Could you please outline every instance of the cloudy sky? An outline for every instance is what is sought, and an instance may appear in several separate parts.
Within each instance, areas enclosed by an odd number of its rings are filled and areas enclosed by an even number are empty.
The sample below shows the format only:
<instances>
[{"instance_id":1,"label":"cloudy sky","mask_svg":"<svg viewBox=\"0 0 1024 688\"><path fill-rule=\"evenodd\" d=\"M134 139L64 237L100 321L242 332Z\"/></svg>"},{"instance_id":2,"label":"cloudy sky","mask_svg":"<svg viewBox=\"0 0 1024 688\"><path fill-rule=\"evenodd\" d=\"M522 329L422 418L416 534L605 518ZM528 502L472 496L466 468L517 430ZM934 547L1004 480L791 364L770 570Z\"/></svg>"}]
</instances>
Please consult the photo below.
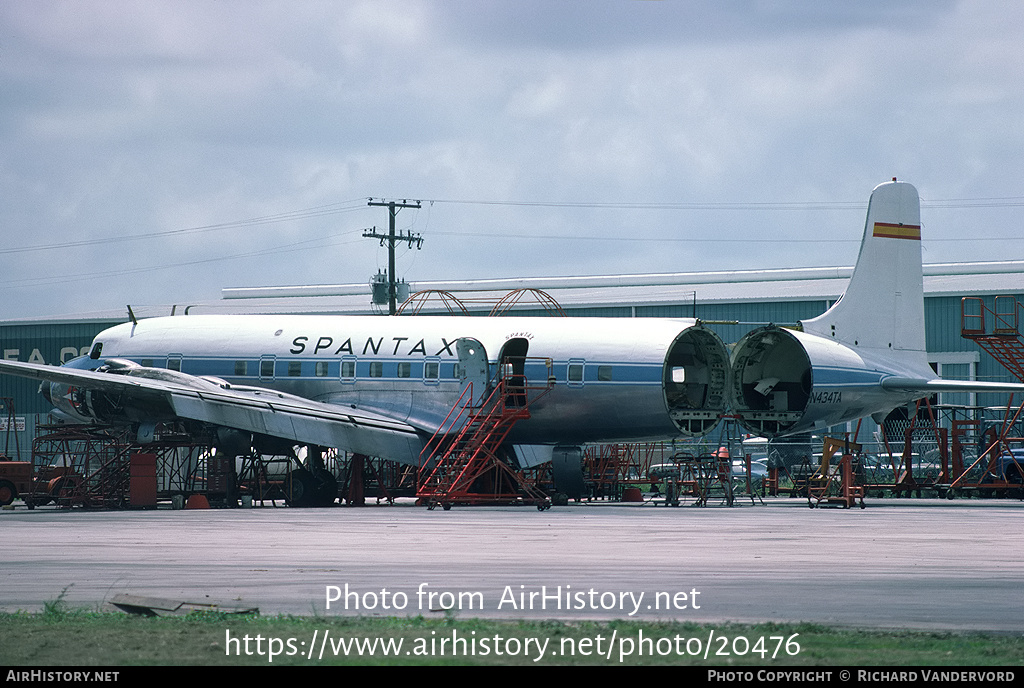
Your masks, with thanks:
<instances>
[{"instance_id":1,"label":"cloudy sky","mask_svg":"<svg viewBox=\"0 0 1024 688\"><path fill-rule=\"evenodd\" d=\"M1011 0L720 1L380 0L336 2L139 1L53 2L0 2L0 319L78 314L132 305L183 304L219 299L223 287L364 282L387 263L387 252L361 232L388 227L386 210L367 206L367 197L422 200L423 209L401 211L397 226L424 236L423 250L401 250L398 270L408 281L845 265L854 263L870 188L894 176L914 183L922 194L925 261L1024 259L1024 4Z\"/></svg>"}]
</instances>

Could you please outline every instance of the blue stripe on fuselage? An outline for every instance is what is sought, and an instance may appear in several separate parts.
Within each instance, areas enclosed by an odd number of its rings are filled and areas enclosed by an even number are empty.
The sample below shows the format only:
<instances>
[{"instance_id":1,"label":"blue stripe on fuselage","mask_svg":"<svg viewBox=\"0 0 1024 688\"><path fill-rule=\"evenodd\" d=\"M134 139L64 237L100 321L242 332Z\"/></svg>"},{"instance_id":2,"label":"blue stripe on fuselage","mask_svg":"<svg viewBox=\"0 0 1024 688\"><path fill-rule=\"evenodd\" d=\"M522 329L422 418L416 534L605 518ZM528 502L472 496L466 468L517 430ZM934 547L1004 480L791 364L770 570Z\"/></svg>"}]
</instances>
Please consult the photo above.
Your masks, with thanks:
<instances>
[{"instance_id":1,"label":"blue stripe on fuselage","mask_svg":"<svg viewBox=\"0 0 1024 688\"><path fill-rule=\"evenodd\" d=\"M583 381L587 384L628 384L651 385L662 383L662 366L658 364L627 363L602 361L585 361ZM194 356L185 356L181 360L181 372L197 376L209 376L239 380L257 380L268 377L260 374L261 358ZM404 360L391 357L372 357L359 356L348 359L356 363L356 378L363 380L399 380L422 379L425 363L438 361L420 359ZM274 378L281 380L311 379L328 381L340 378L342 361L338 359L291 357L275 357L274 362ZM541 363L528 362L525 371L528 380L547 381L548 367ZM168 357L164 355L135 355L128 359L141 364L144 360L156 367L164 367ZM565 382L570 361L555 361L550 369L558 382ZM440 381L455 381L452 366L457 362L446 358L440 362ZM599 367L608 366L612 369L612 380L599 380ZM381 376L369 376L369 363L381 363L383 368ZM398 363L410 363L409 376L398 377ZM237 362L247 363L247 376L236 375ZM317 362L327 362L326 375L316 375ZM300 364L300 375L289 375L289 364Z\"/></svg>"},{"instance_id":2,"label":"blue stripe on fuselage","mask_svg":"<svg viewBox=\"0 0 1024 688\"><path fill-rule=\"evenodd\" d=\"M814 375L813 384L815 388L824 387L833 387L837 388L850 387L876 387L880 385L881 380L892 374L881 371L869 371L861 369L840 367L826 367L814 367Z\"/></svg>"}]
</instances>

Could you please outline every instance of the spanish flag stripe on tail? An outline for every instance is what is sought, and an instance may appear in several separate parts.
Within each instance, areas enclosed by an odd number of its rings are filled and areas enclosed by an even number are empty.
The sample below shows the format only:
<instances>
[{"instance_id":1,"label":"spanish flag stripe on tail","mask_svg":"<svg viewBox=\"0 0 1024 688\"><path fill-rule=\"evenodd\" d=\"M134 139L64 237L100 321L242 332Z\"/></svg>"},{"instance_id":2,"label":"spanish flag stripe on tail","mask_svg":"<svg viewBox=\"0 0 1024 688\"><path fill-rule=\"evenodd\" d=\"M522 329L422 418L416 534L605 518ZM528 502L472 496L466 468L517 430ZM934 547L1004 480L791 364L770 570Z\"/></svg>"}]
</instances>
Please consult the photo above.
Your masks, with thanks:
<instances>
[{"instance_id":1,"label":"spanish flag stripe on tail","mask_svg":"<svg viewBox=\"0 0 1024 688\"><path fill-rule=\"evenodd\" d=\"M920 225L904 225L876 222L873 227L873 236L875 237L917 240L921 239Z\"/></svg>"}]
</instances>

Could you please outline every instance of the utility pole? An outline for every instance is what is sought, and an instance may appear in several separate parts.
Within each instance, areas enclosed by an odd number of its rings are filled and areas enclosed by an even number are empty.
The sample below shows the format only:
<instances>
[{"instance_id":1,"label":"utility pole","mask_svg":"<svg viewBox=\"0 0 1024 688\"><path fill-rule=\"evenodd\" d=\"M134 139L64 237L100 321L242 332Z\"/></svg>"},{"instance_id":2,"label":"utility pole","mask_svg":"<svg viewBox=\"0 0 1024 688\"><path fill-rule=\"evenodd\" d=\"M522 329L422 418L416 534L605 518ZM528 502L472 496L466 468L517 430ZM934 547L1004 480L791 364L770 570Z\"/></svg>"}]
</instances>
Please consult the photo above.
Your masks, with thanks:
<instances>
[{"instance_id":1,"label":"utility pole","mask_svg":"<svg viewBox=\"0 0 1024 688\"><path fill-rule=\"evenodd\" d=\"M368 206L386 206L389 210L389 231L387 235L378 234L375 227L369 232L364 232L363 237L380 239L381 246L387 245L389 252L389 266L388 270L389 290L389 315L394 315L396 311L396 300L397 290L395 276L395 247L396 241L407 241L410 249L415 242L417 249L421 248L423 238L411 233L396 236L395 221L397 212L403 208L421 208L419 201L410 202L404 199L400 202L383 200L376 201L370 197Z\"/></svg>"}]
</instances>

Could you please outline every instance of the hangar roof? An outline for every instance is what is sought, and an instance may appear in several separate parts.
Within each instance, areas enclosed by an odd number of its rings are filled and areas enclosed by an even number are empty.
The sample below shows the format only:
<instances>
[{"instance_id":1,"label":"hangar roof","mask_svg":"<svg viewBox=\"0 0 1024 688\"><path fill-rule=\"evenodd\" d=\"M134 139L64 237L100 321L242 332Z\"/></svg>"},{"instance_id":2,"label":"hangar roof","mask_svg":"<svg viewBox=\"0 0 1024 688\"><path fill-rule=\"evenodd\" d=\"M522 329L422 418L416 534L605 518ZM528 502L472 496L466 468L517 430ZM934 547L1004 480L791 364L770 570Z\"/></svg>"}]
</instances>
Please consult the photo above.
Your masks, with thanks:
<instances>
[{"instance_id":1,"label":"hangar roof","mask_svg":"<svg viewBox=\"0 0 1024 688\"><path fill-rule=\"evenodd\" d=\"M834 300L843 293L853 267L832 267L720 272L702 272L574 277L523 278L519 279L415 282L409 285L412 292L428 289L450 291L470 308L485 309L512 290L529 288L543 290L565 307L638 306L685 304L696 298L697 304ZM224 289L221 300L193 304L132 306L137 317L192 313L282 313L363 314L381 311L370 303L369 284L346 284ZM925 264L924 290L926 297L1013 294L1022 292L1024 261ZM34 318L30 321L77 322L85 320L125 320L127 311L117 310ZM425 304L421 312L444 313L446 309L440 301ZM523 302L523 308L537 308L539 304Z\"/></svg>"},{"instance_id":2,"label":"hangar roof","mask_svg":"<svg viewBox=\"0 0 1024 688\"><path fill-rule=\"evenodd\" d=\"M471 305L475 300L493 302L511 290L529 288L544 290L564 307L648 305L688 303L696 296L697 303L725 303L822 300L836 299L842 294L853 271L852 267L790 269L571 277L530 278L449 282L417 282L410 285L411 291L430 289L449 291ZM202 306L239 312L273 311L324 312L331 311L364 312L368 309L369 290L367 285L316 285L303 287L249 288L224 289L222 302ZM926 296L952 296L1015 293L1021 290L1024 261L930 264L924 266L924 288Z\"/></svg>"}]
</instances>

